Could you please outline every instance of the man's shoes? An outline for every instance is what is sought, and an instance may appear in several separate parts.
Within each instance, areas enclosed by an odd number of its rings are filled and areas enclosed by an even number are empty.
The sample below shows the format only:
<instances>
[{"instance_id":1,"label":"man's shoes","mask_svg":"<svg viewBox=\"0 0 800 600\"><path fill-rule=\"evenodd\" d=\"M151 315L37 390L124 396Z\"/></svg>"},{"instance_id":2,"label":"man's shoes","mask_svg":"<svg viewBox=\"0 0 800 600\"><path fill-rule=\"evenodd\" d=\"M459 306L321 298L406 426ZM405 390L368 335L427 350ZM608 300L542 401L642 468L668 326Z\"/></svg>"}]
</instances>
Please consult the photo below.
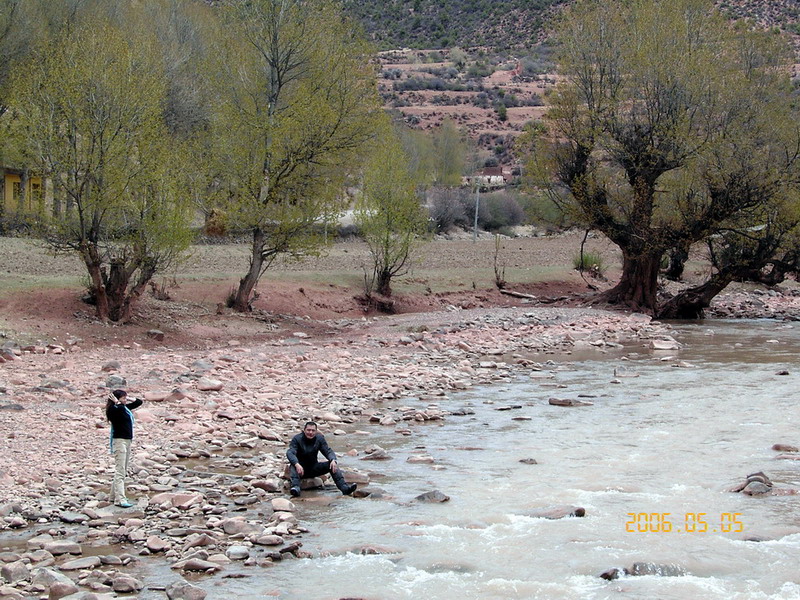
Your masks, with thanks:
<instances>
[{"instance_id":1,"label":"man's shoes","mask_svg":"<svg viewBox=\"0 0 800 600\"><path fill-rule=\"evenodd\" d=\"M346 488L342 490L342 494L345 495L352 495L357 488L357 484L355 483L351 483L353 484L349 484Z\"/></svg>"},{"instance_id":2,"label":"man's shoes","mask_svg":"<svg viewBox=\"0 0 800 600\"><path fill-rule=\"evenodd\" d=\"M299 497L301 493L301 491L299 487L292 487L291 486L290 491L291 496L295 497Z\"/></svg>"},{"instance_id":3,"label":"man's shoes","mask_svg":"<svg viewBox=\"0 0 800 600\"><path fill-rule=\"evenodd\" d=\"M130 508L134 505L133 504L127 500L124 500L120 502L115 505L122 508Z\"/></svg>"}]
</instances>

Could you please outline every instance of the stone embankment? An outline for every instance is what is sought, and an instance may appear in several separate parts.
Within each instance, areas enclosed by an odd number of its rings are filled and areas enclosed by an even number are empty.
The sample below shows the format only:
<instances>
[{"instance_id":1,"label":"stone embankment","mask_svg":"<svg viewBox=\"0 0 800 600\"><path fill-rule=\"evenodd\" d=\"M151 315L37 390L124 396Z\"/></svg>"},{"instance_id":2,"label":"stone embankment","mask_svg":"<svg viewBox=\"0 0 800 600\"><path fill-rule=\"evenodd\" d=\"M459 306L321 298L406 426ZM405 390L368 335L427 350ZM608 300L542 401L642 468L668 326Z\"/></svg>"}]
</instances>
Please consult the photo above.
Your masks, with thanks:
<instances>
[{"instance_id":1,"label":"stone embankment","mask_svg":"<svg viewBox=\"0 0 800 600\"><path fill-rule=\"evenodd\" d=\"M399 435L413 435L423 424L442 420L457 411L447 395L476 385L491 384L557 367L547 359L580 348L599 352L623 346L673 347L668 328L642 316L573 309L528 309L451 310L442 313L330 322L327 336L316 339L292 330L276 342L252 347L232 339L228 346L209 351L144 350L129 346L82 351L79 339L64 347L6 347L0 375L0 539L12 550L0 553L0 598L109 598L141 589L144 584L137 576L148 560L163 560L176 571L175 581L163 589L167 598L203 598L206 592L180 578L180 573L222 571L233 561L264 567L290 556L303 556L301 523L296 504L288 499L283 476L287 443L307 419L316 420L341 458L348 480L360 483L357 495L370 495L369 474L375 463L359 461L382 455L363 428L368 422L392 429ZM109 389L121 387L146 401L136 412L134 456L128 494L135 507L123 510L108 503L112 468L103 403Z\"/></svg>"}]
</instances>

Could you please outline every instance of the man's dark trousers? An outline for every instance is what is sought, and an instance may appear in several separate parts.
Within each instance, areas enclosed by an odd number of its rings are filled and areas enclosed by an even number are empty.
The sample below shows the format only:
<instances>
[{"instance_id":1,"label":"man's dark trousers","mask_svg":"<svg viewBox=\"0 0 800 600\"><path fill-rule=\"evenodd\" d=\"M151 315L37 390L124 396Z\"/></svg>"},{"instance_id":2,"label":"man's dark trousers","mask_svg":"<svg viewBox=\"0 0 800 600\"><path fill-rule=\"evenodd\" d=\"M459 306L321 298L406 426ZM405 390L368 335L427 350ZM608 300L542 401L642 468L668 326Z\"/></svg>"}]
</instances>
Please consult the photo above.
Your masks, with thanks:
<instances>
[{"instance_id":1,"label":"man's dark trousers","mask_svg":"<svg viewBox=\"0 0 800 600\"><path fill-rule=\"evenodd\" d=\"M309 465L301 464L304 470L303 478L309 478L318 477L322 475L330 473L330 462L324 461ZM339 468L335 473L331 473L331 477L339 490L344 492L348 489L348 485L345 480ZM300 483L301 479L294 465L290 465L290 471L291 487L301 488Z\"/></svg>"}]
</instances>

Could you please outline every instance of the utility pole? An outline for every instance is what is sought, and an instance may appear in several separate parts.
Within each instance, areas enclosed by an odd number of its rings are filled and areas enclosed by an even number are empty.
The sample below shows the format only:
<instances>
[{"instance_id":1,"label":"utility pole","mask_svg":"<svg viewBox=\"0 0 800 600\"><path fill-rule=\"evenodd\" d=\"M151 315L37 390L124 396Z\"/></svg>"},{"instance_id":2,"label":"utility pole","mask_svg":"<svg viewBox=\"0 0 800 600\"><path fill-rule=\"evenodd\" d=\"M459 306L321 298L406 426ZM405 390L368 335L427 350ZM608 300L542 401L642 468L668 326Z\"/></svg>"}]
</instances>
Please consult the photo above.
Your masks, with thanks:
<instances>
[{"instance_id":1,"label":"utility pole","mask_svg":"<svg viewBox=\"0 0 800 600\"><path fill-rule=\"evenodd\" d=\"M478 217L480 198L480 182L476 185L475 208L474 218L473 235L473 243L477 242L477 237Z\"/></svg>"}]
</instances>

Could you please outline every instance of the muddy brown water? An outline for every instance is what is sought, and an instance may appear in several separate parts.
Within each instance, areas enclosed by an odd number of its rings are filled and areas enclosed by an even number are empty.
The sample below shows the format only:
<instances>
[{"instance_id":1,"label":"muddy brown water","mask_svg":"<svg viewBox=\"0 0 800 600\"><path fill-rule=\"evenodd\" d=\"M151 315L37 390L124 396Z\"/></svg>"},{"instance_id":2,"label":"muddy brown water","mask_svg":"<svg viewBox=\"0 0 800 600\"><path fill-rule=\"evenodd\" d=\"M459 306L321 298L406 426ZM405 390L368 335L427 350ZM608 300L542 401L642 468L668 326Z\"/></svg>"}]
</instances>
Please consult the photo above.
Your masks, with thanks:
<instances>
[{"instance_id":1,"label":"muddy brown water","mask_svg":"<svg viewBox=\"0 0 800 600\"><path fill-rule=\"evenodd\" d=\"M345 457L343 463L375 474L371 487L384 491L383 499L342 498L334 489L306 493L297 503L300 521L312 531L302 541L314 558L285 560L269 568L227 565L222 575L192 579L209 592L209 598L330 600L345 597L388 600L519 599L800 599L800 516L800 496L749 497L727 491L751 472L765 471L779 489L800 489L800 462L776 459L775 443L800 445L798 402L800 398L800 326L768 321L704 322L676 327L676 335L686 346L675 353L625 349L601 355L594 351L557 357L550 370L526 374L503 386L474 388L443 400L440 407L470 413L416 429L412 437L400 437L390 428L372 428L369 441L388 449L392 460L373 463ZM598 576L611 567L629 567L636 561L677 566L686 576L628 576L609 583ZM150 564L142 574L149 588L137 596L143 600L164 597L158 589L179 577L167 567ZM585 508L586 517L551 520L531 516L537 509L568 504ZM451 497L443 504L419 504L413 497L436 488ZM550 397L587 399L593 406L566 408L547 404ZM408 463L408 457L430 454L435 464ZM537 465L519 462L533 457Z\"/></svg>"}]
</instances>

